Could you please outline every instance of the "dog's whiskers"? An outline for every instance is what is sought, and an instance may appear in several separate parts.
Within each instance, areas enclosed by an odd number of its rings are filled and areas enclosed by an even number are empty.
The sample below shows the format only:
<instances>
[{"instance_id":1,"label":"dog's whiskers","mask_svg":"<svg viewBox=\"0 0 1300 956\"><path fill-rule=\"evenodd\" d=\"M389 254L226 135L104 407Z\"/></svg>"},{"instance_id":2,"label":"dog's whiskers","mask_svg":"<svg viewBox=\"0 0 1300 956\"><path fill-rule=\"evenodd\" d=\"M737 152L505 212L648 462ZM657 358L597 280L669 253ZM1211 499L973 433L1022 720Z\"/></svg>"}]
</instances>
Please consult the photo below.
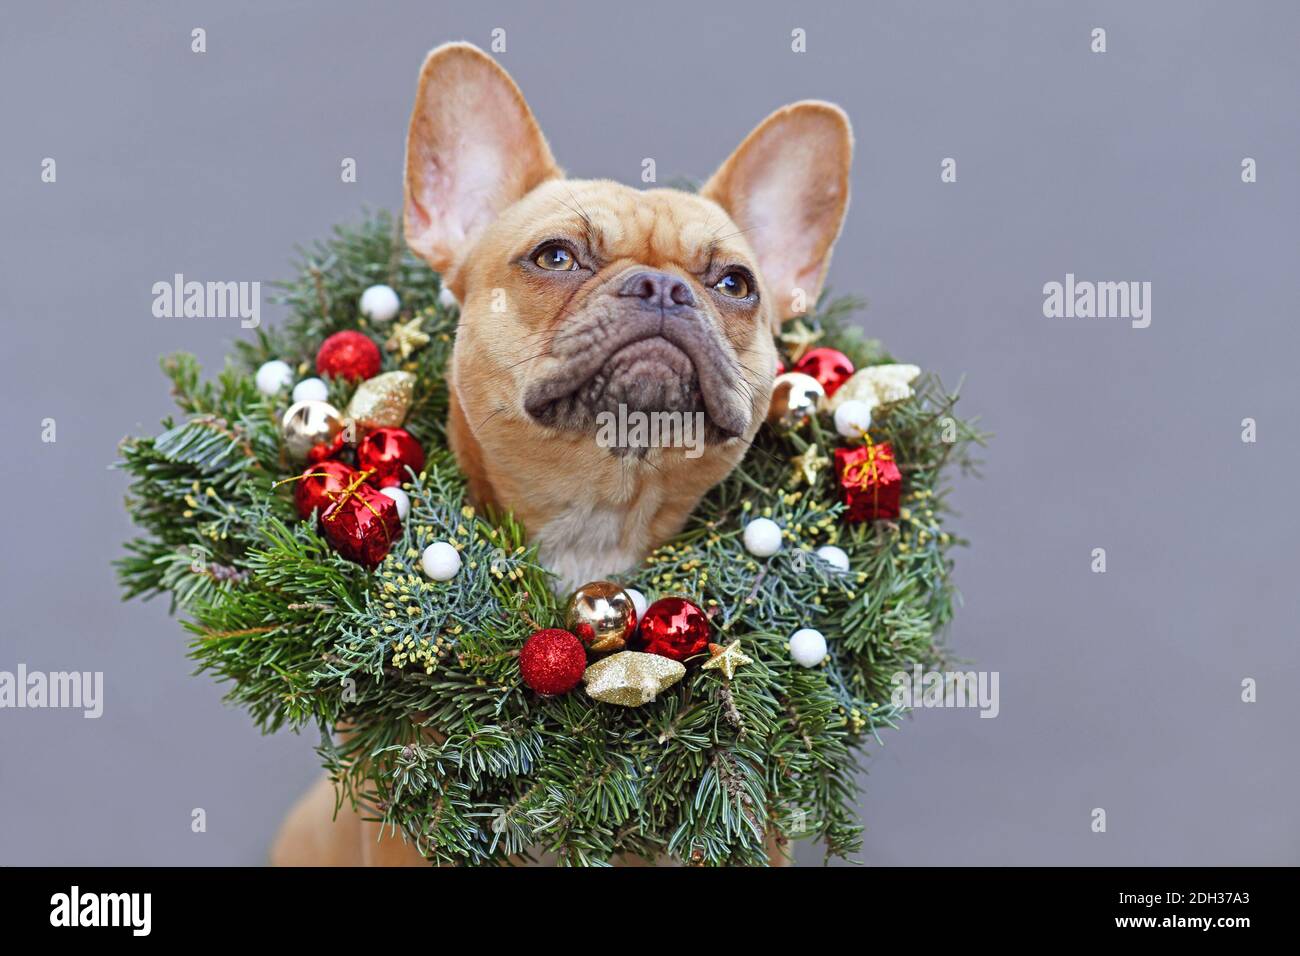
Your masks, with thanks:
<instances>
[{"instance_id":1,"label":"dog's whiskers","mask_svg":"<svg viewBox=\"0 0 1300 956\"><path fill-rule=\"evenodd\" d=\"M481 430L485 425L500 413L507 410L509 406L505 405L499 405L497 409L490 414L481 422L476 426L475 431Z\"/></svg>"},{"instance_id":2,"label":"dog's whiskers","mask_svg":"<svg viewBox=\"0 0 1300 956\"><path fill-rule=\"evenodd\" d=\"M509 371L519 366L536 360L545 357L550 354L549 348L541 352L525 358L506 367L505 371Z\"/></svg>"}]
</instances>

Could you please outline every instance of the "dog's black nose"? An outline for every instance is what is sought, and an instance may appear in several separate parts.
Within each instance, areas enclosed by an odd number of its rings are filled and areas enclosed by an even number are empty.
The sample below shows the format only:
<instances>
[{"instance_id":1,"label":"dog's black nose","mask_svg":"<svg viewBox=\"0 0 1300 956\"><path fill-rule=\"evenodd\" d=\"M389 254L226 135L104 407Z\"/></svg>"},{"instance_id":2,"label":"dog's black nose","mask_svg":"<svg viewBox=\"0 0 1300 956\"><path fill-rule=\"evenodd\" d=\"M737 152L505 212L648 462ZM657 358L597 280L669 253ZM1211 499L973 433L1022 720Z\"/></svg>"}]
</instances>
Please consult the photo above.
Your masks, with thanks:
<instances>
[{"instance_id":1,"label":"dog's black nose","mask_svg":"<svg viewBox=\"0 0 1300 956\"><path fill-rule=\"evenodd\" d=\"M646 306L663 310L670 310L677 307L695 307L696 300L688 284L680 278L671 274L655 271L639 271L627 278L620 289L619 296L642 299Z\"/></svg>"}]
</instances>

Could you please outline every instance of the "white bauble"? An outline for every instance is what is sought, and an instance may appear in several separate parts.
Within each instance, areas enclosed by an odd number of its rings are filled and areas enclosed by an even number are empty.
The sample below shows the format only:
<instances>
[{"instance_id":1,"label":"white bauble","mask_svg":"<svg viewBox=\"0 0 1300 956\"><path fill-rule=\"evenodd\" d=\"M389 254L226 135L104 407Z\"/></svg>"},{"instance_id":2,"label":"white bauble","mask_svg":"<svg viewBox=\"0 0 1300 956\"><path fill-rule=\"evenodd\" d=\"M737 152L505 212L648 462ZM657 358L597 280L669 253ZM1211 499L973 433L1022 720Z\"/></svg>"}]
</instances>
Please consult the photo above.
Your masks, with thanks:
<instances>
[{"instance_id":1,"label":"white bauble","mask_svg":"<svg viewBox=\"0 0 1300 956\"><path fill-rule=\"evenodd\" d=\"M815 552L817 556L837 570L843 572L848 572L850 565L849 559L845 551L838 547L831 545L819 547Z\"/></svg>"},{"instance_id":2,"label":"white bauble","mask_svg":"<svg viewBox=\"0 0 1300 956\"><path fill-rule=\"evenodd\" d=\"M791 638L789 644L791 656L795 662L804 667L810 668L818 666L825 658L827 654L827 645L824 636L817 630L810 628L805 628L794 633Z\"/></svg>"},{"instance_id":3,"label":"white bauble","mask_svg":"<svg viewBox=\"0 0 1300 956\"><path fill-rule=\"evenodd\" d=\"M274 396L283 389L291 385L294 377L292 368L282 360L271 360L260 366L256 373L255 381L258 391L267 396Z\"/></svg>"},{"instance_id":4,"label":"white bauble","mask_svg":"<svg viewBox=\"0 0 1300 956\"><path fill-rule=\"evenodd\" d=\"M440 290L437 300L439 305L445 310L449 310L460 305L456 297L449 288L444 285Z\"/></svg>"},{"instance_id":5,"label":"white bauble","mask_svg":"<svg viewBox=\"0 0 1300 956\"><path fill-rule=\"evenodd\" d=\"M833 417L836 430L840 436L849 439L861 439L863 434L868 430L871 424L872 412L872 406L866 402L859 400L850 400L842 403L835 409Z\"/></svg>"},{"instance_id":6,"label":"white bauble","mask_svg":"<svg viewBox=\"0 0 1300 956\"><path fill-rule=\"evenodd\" d=\"M451 544L441 541L437 541L425 548L421 556L421 562L424 572L432 579L438 581L447 581L454 577L460 569L462 561L459 553Z\"/></svg>"},{"instance_id":7,"label":"white bauble","mask_svg":"<svg viewBox=\"0 0 1300 956\"><path fill-rule=\"evenodd\" d=\"M648 602L645 596L637 590L632 588L623 588L632 601L635 609L637 624L642 619L648 606Z\"/></svg>"},{"instance_id":8,"label":"white bauble","mask_svg":"<svg viewBox=\"0 0 1300 956\"><path fill-rule=\"evenodd\" d=\"M396 503L400 520L404 521L408 518L411 508L411 504L409 496L404 490L396 486L381 488L380 493L390 498Z\"/></svg>"},{"instance_id":9,"label":"white bauble","mask_svg":"<svg viewBox=\"0 0 1300 956\"><path fill-rule=\"evenodd\" d=\"M757 557L768 557L780 551L782 546L782 531L779 525L770 519L761 517L751 520L745 527L743 533L743 545L749 553Z\"/></svg>"},{"instance_id":10,"label":"white bauble","mask_svg":"<svg viewBox=\"0 0 1300 956\"><path fill-rule=\"evenodd\" d=\"M293 402L308 401L328 401L329 393L327 384L320 378L312 377L303 380L294 386L292 394Z\"/></svg>"},{"instance_id":11,"label":"white bauble","mask_svg":"<svg viewBox=\"0 0 1300 956\"><path fill-rule=\"evenodd\" d=\"M375 322L385 323L390 321L397 316L400 310L400 301L396 292L389 285L377 284L366 289L361 296L359 307L362 314Z\"/></svg>"}]
</instances>

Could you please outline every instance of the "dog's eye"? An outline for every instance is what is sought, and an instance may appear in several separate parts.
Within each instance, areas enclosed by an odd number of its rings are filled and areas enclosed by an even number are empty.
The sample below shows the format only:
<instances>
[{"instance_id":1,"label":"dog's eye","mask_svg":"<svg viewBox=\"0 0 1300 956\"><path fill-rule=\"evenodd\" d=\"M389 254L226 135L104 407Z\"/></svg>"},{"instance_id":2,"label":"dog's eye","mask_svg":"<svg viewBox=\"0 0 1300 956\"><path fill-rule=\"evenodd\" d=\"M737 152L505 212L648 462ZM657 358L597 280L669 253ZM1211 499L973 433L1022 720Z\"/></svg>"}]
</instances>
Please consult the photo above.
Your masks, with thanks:
<instances>
[{"instance_id":1,"label":"dog's eye","mask_svg":"<svg viewBox=\"0 0 1300 956\"><path fill-rule=\"evenodd\" d=\"M733 298L744 298L748 296L750 291L750 285L746 277L738 271L729 271L713 287L725 296Z\"/></svg>"},{"instance_id":2,"label":"dog's eye","mask_svg":"<svg viewBox=\"0 0 1300 956\"><path fill-rule=\"evenodd\" d=\"M550 271L569 271L577 268L576 259L568 249L557 243L552 243L544 246L536 255L533 261L538 267Z\"/></svg>"}]
</instances>

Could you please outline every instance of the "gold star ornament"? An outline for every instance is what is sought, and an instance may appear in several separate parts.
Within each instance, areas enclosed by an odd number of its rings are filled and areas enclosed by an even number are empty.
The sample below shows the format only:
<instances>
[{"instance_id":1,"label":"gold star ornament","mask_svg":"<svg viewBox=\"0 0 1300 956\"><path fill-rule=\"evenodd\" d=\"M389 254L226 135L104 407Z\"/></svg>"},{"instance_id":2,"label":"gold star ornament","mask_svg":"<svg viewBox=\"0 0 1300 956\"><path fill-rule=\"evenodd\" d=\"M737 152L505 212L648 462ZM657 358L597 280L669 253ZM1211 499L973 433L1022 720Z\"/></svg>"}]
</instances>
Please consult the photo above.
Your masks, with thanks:
<instances>
[{"instance_id":1,"label":"gold star ornament","mask_svg":"<svg viewBox=\"0 0 1300 956\"><path fill-rule=\"evenodd\" d=\"M782 343L786 345L792 361L796 362L822 338L822 331L812 331L802 320L795 320L789 327L787 331L781 333L779 337Z\"/></svg>"},{"instance_id":2,"label":"gold star ornament","mask_svg":"<svg viewBox=\"0 0 1300 956\"><path fill-rule=\"evenodd\" d=\"M791 459L794 466L793 484L797 485L801 480L806 481L810 487L815 486L819 471L830 464L829 458L820 454L817 444L810 444L802 454Z\"/></svg>"},{"instance_id":3,"label":"gold star ornament","mask_svg":"<svg viewBox=\"0 0 1300 956\"><path fill-rule=\"evenodd\" d=\"M736 668L742 665L753 663L753 660L741 652L739 639L725 646L710 643L708 647L711 658L702 665L702 669L707 670L717 669L722 671L728 680L734 676Z\"/></svg>"},{"instance_id":4,"label":"gold star ornament","mask_svg":"<svg viewBox=\"0 0 1300 956\"><path fill-rule=\"evenodd\" d=\"M418 315L407 322L397 324L386 342L386 349L391 352L396 352L404 362L415 351L421 348L430 341L430 336L421 330L422 318Z\"/></svg>"}]
</instances>

